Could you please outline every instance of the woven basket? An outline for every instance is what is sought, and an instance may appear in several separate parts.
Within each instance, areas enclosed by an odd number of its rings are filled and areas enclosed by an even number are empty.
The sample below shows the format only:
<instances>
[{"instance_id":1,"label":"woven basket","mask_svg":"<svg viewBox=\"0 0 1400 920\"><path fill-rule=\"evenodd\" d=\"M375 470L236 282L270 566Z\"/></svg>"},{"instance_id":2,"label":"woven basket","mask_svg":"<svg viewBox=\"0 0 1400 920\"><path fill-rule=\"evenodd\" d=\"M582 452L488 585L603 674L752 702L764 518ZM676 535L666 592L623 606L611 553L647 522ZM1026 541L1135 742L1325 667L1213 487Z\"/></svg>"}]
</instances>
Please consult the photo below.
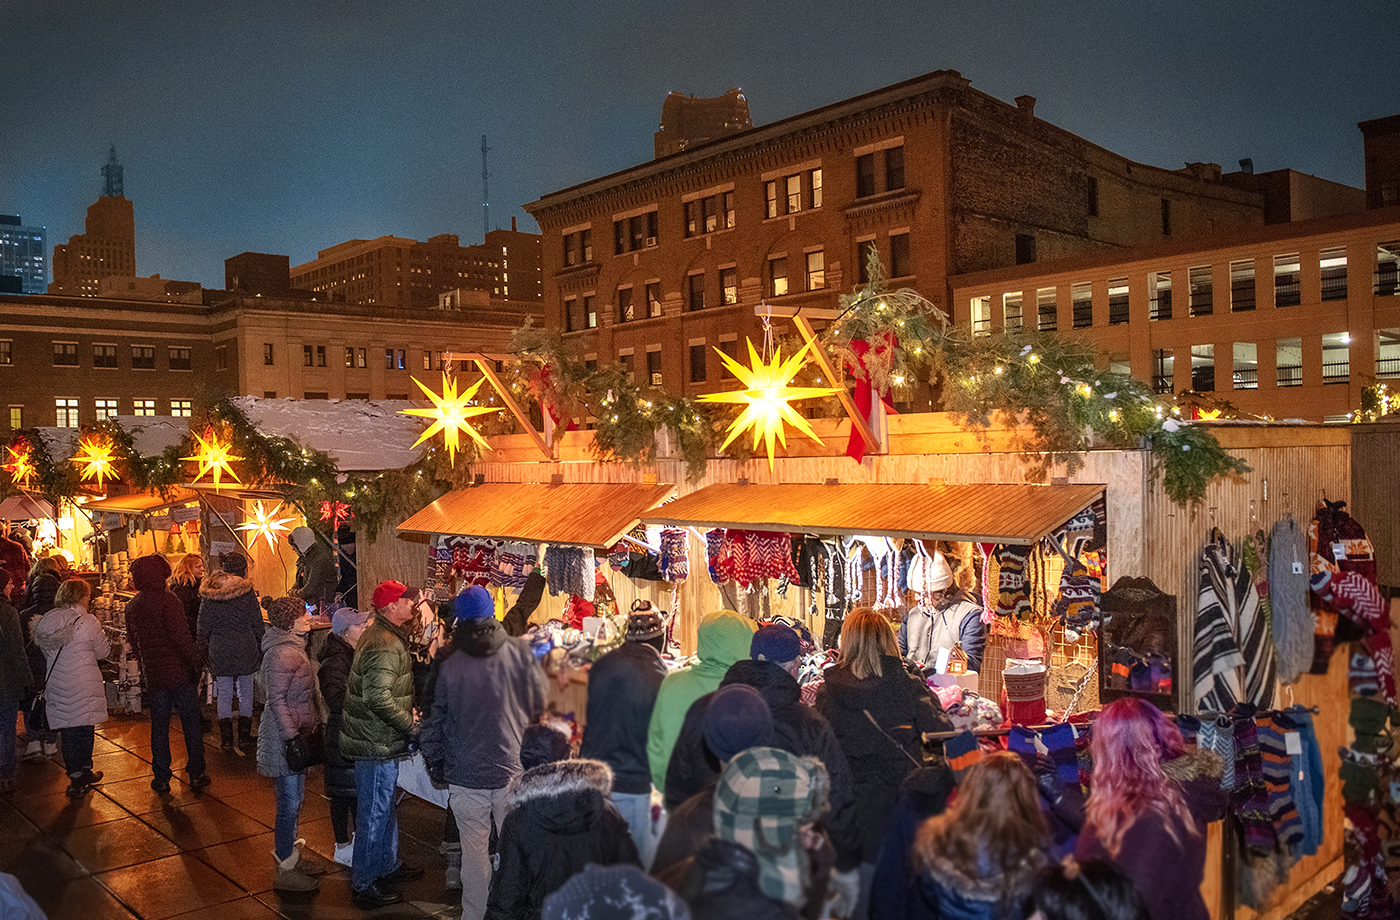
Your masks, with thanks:
<instances>
[{"instance_id":1,"label":"woven basket","mask_svg":"<svg viewBox=\"0 0 1400 920\"><path fill-rule=\"evenodd\" d=\"M1031 702L1045 698L1048 670L1041 664L1034 670L1029 670L1023 667L1009 668L1003 671L1002 678L1008 701L1015 702Z\"/></svg>"}]
</instances>

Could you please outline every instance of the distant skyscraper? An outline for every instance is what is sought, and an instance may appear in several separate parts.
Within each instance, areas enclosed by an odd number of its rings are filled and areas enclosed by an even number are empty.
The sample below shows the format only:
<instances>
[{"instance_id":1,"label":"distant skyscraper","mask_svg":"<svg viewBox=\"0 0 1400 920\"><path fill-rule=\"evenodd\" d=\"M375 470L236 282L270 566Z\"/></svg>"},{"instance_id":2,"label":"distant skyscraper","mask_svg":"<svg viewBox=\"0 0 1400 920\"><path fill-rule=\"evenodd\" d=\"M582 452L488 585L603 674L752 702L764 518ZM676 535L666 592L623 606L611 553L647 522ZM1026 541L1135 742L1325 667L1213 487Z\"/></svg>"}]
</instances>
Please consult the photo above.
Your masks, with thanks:
<instances>
[{"instance_id":1,"label":"distant skyscraper","mask_svg":"<svg viewBox=\"0 0 1400 920\"><path fill-rule=\"evenodd\" d=\"M736 88L719 97L703 98L672 92L664 99L660 128L654 135L654 157L658 158L751 128L752 124L748 102L741 89Z\"/></svg>"},{"instance_id":2,"label":"distant skyscraper","mask_svg":"<svg viewBox=\"0 0 1400 920\"><path fill-rule=\"evenodd\" d=\"M14 282L7 282L3 279L17 277L19 281L19 292L27 294L45 293L48 281L46 230L42 227L25 227L19 215L0 215L0 286L12 286Z\"/></svg>"},{"instance_id":3,"label":"distant skyscraper","mask_svg":"<svg viewBox=\"0 0 1400 920\"><path fill-rule=\"evenodd\" d=\"M104 181L103 196L88 208L84 233L71 236L68 243L54 246L53 280L48 289L49 293L97 297L100 279L108 277L136 277L134 214L133 204L123 196L123 168L117 160L114 145L101 171Z\"/></svg>"}]
</instances>

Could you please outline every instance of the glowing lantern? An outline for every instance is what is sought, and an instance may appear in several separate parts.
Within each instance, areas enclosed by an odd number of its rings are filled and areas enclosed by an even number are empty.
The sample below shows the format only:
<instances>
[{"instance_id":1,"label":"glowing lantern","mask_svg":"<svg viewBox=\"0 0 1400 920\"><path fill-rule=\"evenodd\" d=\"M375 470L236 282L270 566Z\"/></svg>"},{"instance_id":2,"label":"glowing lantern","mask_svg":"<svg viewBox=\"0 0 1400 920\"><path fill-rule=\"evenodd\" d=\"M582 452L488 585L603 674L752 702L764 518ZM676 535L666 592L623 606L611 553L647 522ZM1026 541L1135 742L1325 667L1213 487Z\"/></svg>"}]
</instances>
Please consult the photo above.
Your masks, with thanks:
<instances>
[{"instance_id":1,"label":"glowing lantern","mask_svg":"<svg viewBox=\"0 0 1400 920\"><path fill-rule=\"evenodd\" d=\"M95 479L98 487L102 489L104 480L117 478L114 463L115 456L112 445L106 439L86 437L79 441L78 452L71 458L72 462L80 467L80 479L85 482Z\"/></svg>"},{"instance_id":2,"label":"glowing lantern","mask_svg":"<svg viewBox=\"0 0 1400 920\"><path fill-rule=\"evenodd\" d=\"M27 488L30 484L37 471L32 459L32 448L26 440L21 439L6 447L7 458L3 468L14 484Z\"/></svg>"},{"instance_id":3,"label":"glowing lantern","mask_svg":"<svg viewBox=\"0 0 1400 920\"><path fill-rule=\"evenodd\" d=\"M811 342L806 344L788 359L783 360L780 347L774 351L771 360L766 362L760 357L752 342L748 340L750 367L743 366L720 350L716 349L723 363L746 387L740 390L700 395L700 401L745 405L744 409L729 427L728 436L720 449L724 449L742 433L751 428L753 432L753 449L757 450L761 441L765 442L770 470L773 464L776 441L786 446L785 422L820 444L822 443L806 420L791 407L790 401L834 395L840 391L835 387L796 387L789 385L804 364Z\"/></svg>"},{"instance_id":4,"label":"glowing lantern","mask_svg":"<svg viewBox=\"0 0 1400 920\"><path fill-rule=\"evenodd\" d=\"M351 519L353 514L349 505L338 501L322 500L320 511L320 520L331 522L332 528L338 527L339 523Z\"/></svg>"},{"instance_id":5,"label":"glowing lantern","mask_svg":"<svg viewBox=\"0 0 1400 920\"><path fill-rule=\"evenodd\" d=\"M282 506L280 502L269 511L264 508L263 503L260 499L256 502L250 519L235 529L252 533L251 542L256 543L259 537L265 538L269 547L275 551L279 534L290 531L293 518L275 518Z\"/></svg>"},{"instance_id":6,"label":"glowing lantern","mask_svg":"<svg viewBox=\"0 0 1400 920\"><path fill-rule=\"evenodd\" d=\"M196 482L212 471L216 491L220 488L222 475L226 474L236 482L241 482L232 468L231 463L245 458L231 454L231 442L222 442L209 428L202 437L197 432L194 436L199 445L198 451L192 456L183 457L180 459L199 463L200 469L194 478Z\"/></svg>"},{"instance_id":7,"label":"glowing lantern","mask_svg":"<svg viewBox=\"0 0 1400 920\"><path fill-rule=\"evenodd\" d=\"M435 420L412 445L414 447L442 431L451 463L455 467L455 453L459 445L459 432L464 432L485 449L491 449L489 443L466 421L470 418L500 411L502 407L493 408L468 405L486 378L479 380L459 395L456 381L443 372L442 395L436 394L415 378L412 379L435 405L431 408L400 410L401 414L407 414Z\"/></svg>"}]
</instances>

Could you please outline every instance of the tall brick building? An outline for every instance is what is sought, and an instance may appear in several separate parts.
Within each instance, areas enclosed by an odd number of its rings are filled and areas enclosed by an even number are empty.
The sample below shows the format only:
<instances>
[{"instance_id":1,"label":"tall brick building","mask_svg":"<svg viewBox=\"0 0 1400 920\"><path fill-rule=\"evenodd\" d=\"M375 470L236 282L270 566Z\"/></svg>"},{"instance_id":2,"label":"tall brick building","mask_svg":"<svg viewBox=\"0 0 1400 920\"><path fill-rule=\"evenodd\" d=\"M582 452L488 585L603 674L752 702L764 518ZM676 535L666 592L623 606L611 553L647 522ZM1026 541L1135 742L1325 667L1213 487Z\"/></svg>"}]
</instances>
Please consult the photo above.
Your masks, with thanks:
<instances>
[{"instance_id":1,"label":"tall brick building","mask_svg":"<svg viewBox=\"0 0 1400 920\"><path fill-rule=\"evenodd\" d=\"M55 245L52 266L53 279L48 288L48 293L95 297L99 295L99 283L104 277L136 277L134 208L132 202L124 197L123 172L113 146L107 163L101 170L104 180L103 196L87 209L84 233L71 236L68 243Z\"/></svg>"},{"instance_id":2,"label":"tall brick building","mask_svg":"<svg viewBox=\"0 0 1400 920\"><path fill-rule=\"evenodd\" d=\"M1034 98L1022 95L1013 106L973 89L956 71L940 71L761 127L753 128L547 195L526 206L543 232L545 310L587 356L631 363L638 377L678 393L714 390L721 377L710 346L729 350L761 328L753 309L760 303L835 307L839 295L861 280L867 250L875 249L899 286L910 286L947 309L952 275L1265 224L1265 194L1236 186L1208 163L1173 171L1135 163L1034 117Z\"/></svg>"}]
</instances>

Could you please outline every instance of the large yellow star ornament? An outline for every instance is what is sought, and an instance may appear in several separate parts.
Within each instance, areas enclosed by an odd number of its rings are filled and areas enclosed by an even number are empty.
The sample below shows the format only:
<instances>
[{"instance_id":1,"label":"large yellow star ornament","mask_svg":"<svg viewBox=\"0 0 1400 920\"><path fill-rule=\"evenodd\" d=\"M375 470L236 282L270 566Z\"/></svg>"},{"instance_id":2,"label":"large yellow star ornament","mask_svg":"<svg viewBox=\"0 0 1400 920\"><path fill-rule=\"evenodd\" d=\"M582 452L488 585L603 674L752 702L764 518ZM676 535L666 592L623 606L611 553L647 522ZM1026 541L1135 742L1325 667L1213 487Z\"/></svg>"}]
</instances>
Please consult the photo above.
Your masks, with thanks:
<instances>
[{"instance_id":1,"label":"large yellow star ornament","mask_svg":"<svg viewBox=\"0 0 1400 920\"><path fill-rule=\"evenodd\" d=\"M116 478L113 446L104 439L88 437L79 442L78 452L71 458L72 462L80 467L80 479L85 482L95 479L98 487L102 489L104 480Z\"/></svg>"},{"instance_id":2,"label":"large yellow star ornament","mask_svg":"<svg viewBox=\"0 0 1400 920\"><path fill-rule=\"evenodd\" d=\"M216 491L220 488L222 475L226 474L235 482L241 483L231 465L232 462L243 460L241 456L231 455L231 442L220 441L210 428L206 430L204 435L193 434L200 447L193 456L181 457L182 460L199 463L199 470L193 480L197 482L212 470Z\"/></svg>"},{"instance_id":3,"label":"large yellow star ornament","mask_svg":"<svg viewBox=\"0 0 1400 920\"><path fill-rule=\"evenodd\" d=\"M280 502L270 510L264 508L263 502L258 500L249 519L235 529L252 533L252 543L256 543L259 537L265 538L269 547L275 551L277 537L282 533L290 531L293 518L279 518L275 517L282 507Z\"/></svg>"},{"instance_id":4,"label":"large yellow star ornament","mask_svg":"<svg viewBox=\"0 0 1400 920\"><path fill-rule=\"evenodd\" d=\"M822 397L836 394L840 390L830 387L796 387L789 384L805 363L811 343L807 343L792 356L784 360L780 348L775 349L771 360L765 363L751 341L747 340L751 366L745 367L718 349L716 351L725 365L744 385L744 389L698 396L701 401L745 405L744 409L729 427L728 437L721 446L721 451L747 429L753 430L753 449L757 450L761 441L765 442L770 470L774 463L775 440L786 447L785 422L818 443L822 443L806 419L796 412L789 403L794 400Z\"/></svg>"},{"instance_id":5,"label":"large yellow star ornament","mask_svg":"<svg viewBox=\"0 0 1400 920\"><path fill-rule=\"evenodd\" d=\"M411 446L416 447L439 432L443 434L445 445L449 453L450 462L455 466L455 453L459 445L459 432L464 432L485 449L491 449L489 443L466 421L471 418L499 411L500 407L485 407L468 405L486 378L483 378L459 394L456 381L444 371L441 395L435 393L415 378L411 378L434 404L433 408L419 408L400 410L401 413L435 420Z\"/></svg>"},{"instance_id":6,"label":"large yellow star ornament","mask_svg":"<svg viewBox=\"0 0 1400 920\"><path fill-rule=\"evenodd\" d=\"M26 489L37 472L32 459L32 449L27 441L21 439L14 444L8 445L6 449L7 459L2 468L10 477L12 483Z\"/></svg>"}]
</instances>

